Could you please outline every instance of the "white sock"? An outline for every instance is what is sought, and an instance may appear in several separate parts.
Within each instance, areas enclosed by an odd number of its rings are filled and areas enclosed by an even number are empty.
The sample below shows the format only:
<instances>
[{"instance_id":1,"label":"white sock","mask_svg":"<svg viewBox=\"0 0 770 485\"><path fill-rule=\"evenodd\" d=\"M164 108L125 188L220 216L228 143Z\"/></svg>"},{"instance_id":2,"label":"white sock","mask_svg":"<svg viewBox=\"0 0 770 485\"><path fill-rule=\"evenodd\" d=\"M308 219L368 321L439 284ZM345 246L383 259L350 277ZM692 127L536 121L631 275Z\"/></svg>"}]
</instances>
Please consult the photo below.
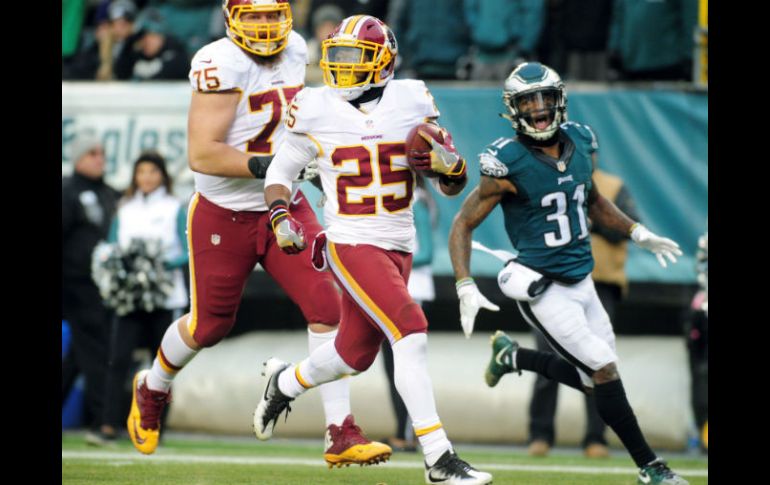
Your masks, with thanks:
<instances>
[{"instance_id":1,"label":"white sock","mask_svg":"<svg viewBox=\"0 0 770 485\"><path fill-rule=\"evenodd\" d=\"M299 363L291 366L279 375L278 384L279 388L284 395L295 398L309 389L318 385L333 381L343 376L358 374L356 370L347 365L337 352L332 339L314 349L310 356Z\"/></svg>"},{"instance_id":2,"label":"white sock","mask_svg":"<svg viewBox=\"0 0 770 485\"><path fill-rule=\"evenodd\" d=\"M166 392L170 389L171 383L177 374L199 351L191 348L184 342L180 334L177 320L171 324L165 333L151 369L146 378L146 384L149 389Z\"/></svg>"},{"instance_id":3,"label":"white sock","mask_svg":"<svg viewBox=\"0 0 770 485\"><path fill-rule=\"evenodd\" d=\"M438 429L422 436L418 437L421 446L425 457L425 461L428 466L433 466L444 453L452 448L445 431L442 427Z\"/></svg>"},{"instance_id":4,"label":"white sock","mask_svg":"<svg viewBox=\"0 0 770 485\"><path fill-rule=\"evenodd\" d=\"M419 440L428 465L432 466L445 451L451 449L451 444L444 430L437 413L432 389L432 385L427 366L427 333L417 333L408 335L397 342L392 346L394 361L394 377L396 387L403 401L412 420L415 433Z\"/></svg>"},{"instance_id":5,"label":"white sock","mask_svg":"<svg viewBox=\"0 0 770 485\"><path fill-rule=\"evenodd\" d=\"M351 413L350 404L350 387L348 378L344 378L333 381L324 383L318 387L323 404L325 417L325 423L327 427L331 424L341 425L345 418ZM337 329L330 332L321 333L312 331L308 327L308 347L310 355L319 347L327 342L334 342L338 332Z\"/></svg>"}]
</instances>

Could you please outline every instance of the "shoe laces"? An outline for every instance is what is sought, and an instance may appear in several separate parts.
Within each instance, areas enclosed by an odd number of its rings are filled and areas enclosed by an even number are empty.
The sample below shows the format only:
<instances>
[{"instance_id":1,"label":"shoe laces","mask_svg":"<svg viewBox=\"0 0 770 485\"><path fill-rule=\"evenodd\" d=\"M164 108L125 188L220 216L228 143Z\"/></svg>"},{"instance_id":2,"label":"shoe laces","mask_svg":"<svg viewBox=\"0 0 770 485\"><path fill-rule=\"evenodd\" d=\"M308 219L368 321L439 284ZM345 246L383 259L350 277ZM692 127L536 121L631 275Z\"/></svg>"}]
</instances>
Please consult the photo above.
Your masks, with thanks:
<instances>
[{"instance_id":1,"label":"shoe laces","mask_svg":"<svg viewBox=\"0 0 770 485\"><path fill-rule=\"evenodd\" d=\"M268 402L265 413L268 422L277 420L285 409L285 423L288 419L288 415L291 410L289 403L294 400L285 396L276 388L276 390Z\"/></svg>"},{"instance_id":2,"label":"shoe laces","mask_svg":"<svg viewBox=\"0 0 770 485\"><path fill-rule=\"evenodd\" d=\"M443 464L439 465L439 467L451 475L458 476L462 476L467 475L473 468L468 463L461 459L459 457L457 454L452 453L447 461Z\"/></svg>"},{"instance_id":3,"label":"shoe laces","mask_svg":"<svg viewBox=\"0 0 770 485\"><path fill-rule=\"evenodd\" d=\"M171 402L171 392L154 391L148 388L145 384L141 384L138 390L145 405L141 410L141 426L145 429L159 429L160 415L165 405Z\"/></svg>"},{"instance_id":4,"label":"shoe laces","mask_svg":"<svg viewBox=\"0 0 770 485\"><path fill-rule=\"evenodd\" d=\"M668 466L666 462L662 460L654 461L650 466L651 469L655 470L655 473L665 478L674 478L675 474L673 472Z\"/></svg>"},{"instance_id":5,"label":"shoe laces","mask_svg":"<svg viewBox=\"0 0 770 485\"><path fill-rule=\"evenodd\" d=\"M352 421L344 422L340 429L341 433L346 435L352 441L357 444L367 444L371 442L363 435L361 428L357 425Z\"/></svg>"}]
</instances>

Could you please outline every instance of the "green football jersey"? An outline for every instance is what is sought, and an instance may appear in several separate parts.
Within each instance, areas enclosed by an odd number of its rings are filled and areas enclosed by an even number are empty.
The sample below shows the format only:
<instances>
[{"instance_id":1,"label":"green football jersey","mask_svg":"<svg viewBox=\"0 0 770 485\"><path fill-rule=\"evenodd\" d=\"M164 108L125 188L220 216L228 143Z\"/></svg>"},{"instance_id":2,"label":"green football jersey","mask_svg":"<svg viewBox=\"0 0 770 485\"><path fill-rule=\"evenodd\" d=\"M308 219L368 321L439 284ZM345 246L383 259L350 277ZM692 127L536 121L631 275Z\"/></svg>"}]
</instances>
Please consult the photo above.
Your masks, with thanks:
<instances>
[{"instance_id":1,"label":"green football jersey","mask_svg":"<svg viewBox=\"0 0 770 485\"><path fill-rule=\"evenodd\" d=\"M508 179L516 186L518 194L505 194L501 201L506 231L514 247L519 251L518 262L558 281L572 283L584 279L593 269L587 211L587 199L592 186L592 154L599 149L596 138L589 126L571 122L562 124L558 135L562 144L562 152L558 161L524 143L518 138L499 138L484 149L480 156L481 175Z\"/></svg>"}]
</instances>

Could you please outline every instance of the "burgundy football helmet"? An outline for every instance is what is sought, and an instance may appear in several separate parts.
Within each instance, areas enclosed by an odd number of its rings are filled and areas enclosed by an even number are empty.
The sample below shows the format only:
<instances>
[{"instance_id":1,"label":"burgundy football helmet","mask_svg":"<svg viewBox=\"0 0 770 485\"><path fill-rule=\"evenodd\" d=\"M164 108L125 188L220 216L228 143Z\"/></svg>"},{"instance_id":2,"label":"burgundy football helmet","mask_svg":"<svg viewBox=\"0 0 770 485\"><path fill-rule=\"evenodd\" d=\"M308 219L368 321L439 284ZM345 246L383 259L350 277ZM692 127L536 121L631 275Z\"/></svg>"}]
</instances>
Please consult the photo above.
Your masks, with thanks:
<instances>
[{"instance_id":1,"label":"burgundy football helmet","mask_svg":"<svg viewBox=\"0 0 770 485\"><path fill-rule=\"evenodd\" d=\"M398 48L394 33L385 23L374 17L366 15L357 15L345 18L322 44L322 54L320 66L323 71L324 83L328 86L338 89L340 94L346 99L354 99L371 87L384 86L393 76Z\"/></svg>"}]
</instances>

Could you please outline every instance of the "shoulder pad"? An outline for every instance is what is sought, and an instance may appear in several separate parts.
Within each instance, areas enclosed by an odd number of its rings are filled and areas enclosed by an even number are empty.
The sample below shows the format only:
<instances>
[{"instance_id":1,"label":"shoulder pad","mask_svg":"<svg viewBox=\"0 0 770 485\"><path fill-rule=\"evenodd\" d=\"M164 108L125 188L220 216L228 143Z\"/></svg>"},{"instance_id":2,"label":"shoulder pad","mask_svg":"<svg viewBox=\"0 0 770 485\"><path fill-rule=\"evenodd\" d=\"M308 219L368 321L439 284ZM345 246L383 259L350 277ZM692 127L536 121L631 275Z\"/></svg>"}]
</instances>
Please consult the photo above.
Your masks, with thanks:
<instances>
[{"instance_id":1,"label":"shoulder pad","mask_svg":"<svg viewBox=\"0 0 770 485\"><path fill-rule=\"evenodd\" d=\"M422 119L429 118L438 118L440 114L433 97L423 80L403 79L390 81L394 88L398 88L398 104L403 109L413 110L416 116Z\"/></svg>"},{"instance_id":2,"label":"shoulder pad","mask_svg":"<svg viewBox=\"0 0 770 485\"><path fill-rule=\"evenodd\" d=\"M191 62L191 69L188 76L191 85L194 90L203 92L222 91L238 88L243 89L247 83L247 77L250 66L249 58L228 38L224 38L204 46L196 53Z\"/></svg>"},{"instance_id":3,"label":"shoulder pad","mask_svg":"<svg viewBox=\"0 0 770 485\"><path fill-rule=\"evenodd\" d=\"M593 152L598 150L598 140L593 130L586 124L582 124L571 121L568 121L559 126L561 129L573 139L576 143L584 143L590 146L589 152Z\"/></svg>"},{"instance_id":4,"label":"shoulder pad","mask_svg":"<svg viewBox=\"0 0 770 485\"><path fill-rule=\"evenodd\" d=\"M290 51L290 55L294 58L303 62L307 65L309 63L307 43L301 35L294 31L292 31L289 36L286 50Z\"/></svg>"},{"instance_id":5,"label":"shoulder pad","mask_svg":"<svg viewBox=\"0 0 770 485\"><path fill-rule=\"evenodd\" d=\"M296 93L288 110L285 120L285 125L288 131L296 133L308 133L312 131L319 119L329 119L324 113L324 107L327 101L325 99L328 89L324 87L305 87Z\"/></svg>"}]
</instances>

